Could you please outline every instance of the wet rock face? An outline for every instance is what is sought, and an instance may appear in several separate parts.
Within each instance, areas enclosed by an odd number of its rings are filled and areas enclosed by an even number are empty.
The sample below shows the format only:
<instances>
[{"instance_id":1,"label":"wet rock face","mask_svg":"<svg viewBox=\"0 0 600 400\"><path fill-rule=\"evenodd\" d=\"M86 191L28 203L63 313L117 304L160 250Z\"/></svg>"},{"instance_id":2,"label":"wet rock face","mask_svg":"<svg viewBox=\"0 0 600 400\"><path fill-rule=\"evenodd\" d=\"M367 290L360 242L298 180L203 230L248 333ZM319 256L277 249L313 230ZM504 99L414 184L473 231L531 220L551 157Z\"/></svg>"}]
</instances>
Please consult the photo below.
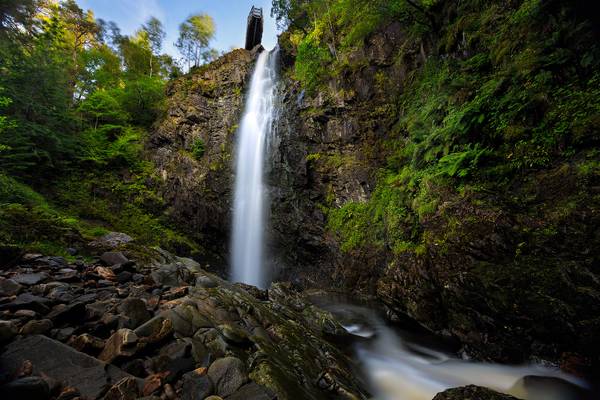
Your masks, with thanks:
<instances>
[{"instance_id":1,"label":"wet rock face","mask_svg":"<svg viewBox=\"0 0 600 400\"><path fill-rule=\"evenodd\" d=\"M168 90L169 99L168 114L151 135L147 151L156 165L158 174L162 177L161 191L166 203L170 205L169 215L207 248L206 261L222 264L228 242L231 203L233 143L244 103L244 94L256 56L255 52L239 49L231 52L214 62L195 71L175 81ZM197 151L198 142L203 147L203 151Z\"/></svg>"},{"instance_id":2,"label":"wet rock face","mask_svg":"<svg viewBox=\"0 0 600 400\"><path fill-rule=\"evenodd\" d=\"M368 65L352 73L338 76L313 93L307 93L294 81L284 79L279 91L280 112L270 149L271 158L267 167L271 202L271 253L276 255L275 275L284 280L294 281L308 287L337 287L374 292L377 280L382 271L384 263L380 254L368 253L348 256L342 253L328 235L324 210L341 206L348 202L366 202L375 186L376 172L385 162L385 139L393 118L386 110L386 105L401 88L408 67L419 68L418 48L407 42L399 24L393 24L371 37L363 48L352 54L349 62ZM401 63L394 62L398 46L405 46L405 60ZM379 84L373 79L376 74L387 77L385 82ZM293 58L282 49L282 60ZM386 85L394 85L393 90Z\"/></svg>"},{"instance_id":3,"label":"wet rock face","mask_svg":"<svg viewBox=\"0 0 600 400\"><path fill-rule=\"evenodd\" d=\"M210 396L229 399L316 399L329 398L366 399L364 392L354 375L350 360L327 340L342 334L343 330L331 314L310 304L288 284L275 284L270 293L245 285L234 285L202 270L193 260L176 257L159 249L145 253L156 255L152 261L137 262L133 254L122 251L128 262L107 267L102 256L89 263L79 261L55 267L51 259L37 255L17 263L15 267L0 271L0 276L5 279L31 272L32 267L46 276L43 282L22 287L20 294L0 298L0 336L0 392L11 394L6 398L59 399L83 398L113 400L149 398L204 400ZM123 268L142 277L139 281L121 281L108 272ZM67 282L57 281L65 268L74 270ZM154 280L155 271L162 271L160 280Z\"/></svg>"}]
</instances>

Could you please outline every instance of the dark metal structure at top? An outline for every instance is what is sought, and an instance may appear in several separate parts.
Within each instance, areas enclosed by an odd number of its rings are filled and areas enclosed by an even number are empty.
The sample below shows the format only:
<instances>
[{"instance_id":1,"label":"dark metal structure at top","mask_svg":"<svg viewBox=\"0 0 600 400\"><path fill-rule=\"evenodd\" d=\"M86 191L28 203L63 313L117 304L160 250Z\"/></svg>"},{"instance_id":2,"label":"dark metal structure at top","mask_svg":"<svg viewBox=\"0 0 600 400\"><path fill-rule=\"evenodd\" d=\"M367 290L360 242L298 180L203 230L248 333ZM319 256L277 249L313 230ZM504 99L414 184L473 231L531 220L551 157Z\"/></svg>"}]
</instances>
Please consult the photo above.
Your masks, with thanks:
<instances>
[{"instance_id":1,"label":"dark metal structure at top","mask_svg":"<svg viewBox=\"0 0 600 400\"><path fill-rule=\"evenodd\" d=\"M256 45L260 44L262 40L263 28L264 21L263 20L263 12L262 8L252 6L250 13L248 17L245 50L252 50Z\"/></svg>"}]
</instances>

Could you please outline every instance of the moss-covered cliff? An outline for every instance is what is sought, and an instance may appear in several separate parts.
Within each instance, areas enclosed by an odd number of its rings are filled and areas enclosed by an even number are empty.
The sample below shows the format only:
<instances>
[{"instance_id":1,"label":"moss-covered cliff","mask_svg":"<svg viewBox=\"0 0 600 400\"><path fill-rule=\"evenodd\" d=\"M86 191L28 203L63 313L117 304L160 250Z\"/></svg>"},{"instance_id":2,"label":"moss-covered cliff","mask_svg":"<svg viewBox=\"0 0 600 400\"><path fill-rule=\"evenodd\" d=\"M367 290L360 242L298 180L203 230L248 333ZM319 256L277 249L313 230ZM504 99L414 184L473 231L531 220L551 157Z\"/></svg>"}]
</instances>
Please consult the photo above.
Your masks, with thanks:
<instances>
[{"instance_id":1,"label":"moss-covered cliff","mask_svg":"<svg viewBox=\"0 0 600 400\"><path fill-rule=\"evenodd\" d=\"M308 9L289 10L290 28L280 39L287 83L272 176L276 201L273 205L274 223L288 260L283 277L304 280L307 285L332 283L353 291L375 293L394 311L409 314L431 329L458 337L479 357L518 362L530 354L582 365L597 363L600 350L594 339L600 331L600 294L598 246L600 156L598 152L599 92L599 56L597 25L589 7L580 2L528 1L436 1L419 10L403 2L334 2L315 14L320 2L312 2Z\"/></svg>"}]
</instances>

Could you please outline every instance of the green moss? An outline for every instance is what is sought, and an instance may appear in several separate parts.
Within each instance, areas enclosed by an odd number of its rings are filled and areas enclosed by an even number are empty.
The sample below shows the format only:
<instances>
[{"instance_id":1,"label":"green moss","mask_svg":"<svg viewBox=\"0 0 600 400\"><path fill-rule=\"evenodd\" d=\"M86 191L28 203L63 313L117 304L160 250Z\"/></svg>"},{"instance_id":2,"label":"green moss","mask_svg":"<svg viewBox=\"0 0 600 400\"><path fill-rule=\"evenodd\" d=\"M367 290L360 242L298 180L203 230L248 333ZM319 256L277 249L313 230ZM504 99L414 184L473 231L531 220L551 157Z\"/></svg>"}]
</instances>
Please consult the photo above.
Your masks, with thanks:
<instances>
[{"instance_id":1,"label":"green moss","mask_svg":"<svg viewBox=\"0 0 600 400\"><path fill-rule=\"evenodd\" d=\"M312 153L307 155L306 160L308 162L314 161L318 161L322 156L322 154L318 153Z\"/></svg>"},{"instance_id":2,"label":"green moss","mask_svg":"<svg viewBox=\"0 0 600 400\"><path fill-rule=\"evenodd\" d=\"M70 215L75 215L80 221L78 229L84 236L92 238L101 234L108 229L125 232L133 236L141 244L152 246L157 245L182 255L196 255L200 250L198 245L185 235L172 227L163 213L166 207L161 197L154 191L153 186L157 184L152 164L144 163L139 166L137 172L133 171L128 180L124 181L117 174L106 174L100 175L89 173L61 181L56 187L55 199L56 205Z\"/></svg>"}]
</instances>

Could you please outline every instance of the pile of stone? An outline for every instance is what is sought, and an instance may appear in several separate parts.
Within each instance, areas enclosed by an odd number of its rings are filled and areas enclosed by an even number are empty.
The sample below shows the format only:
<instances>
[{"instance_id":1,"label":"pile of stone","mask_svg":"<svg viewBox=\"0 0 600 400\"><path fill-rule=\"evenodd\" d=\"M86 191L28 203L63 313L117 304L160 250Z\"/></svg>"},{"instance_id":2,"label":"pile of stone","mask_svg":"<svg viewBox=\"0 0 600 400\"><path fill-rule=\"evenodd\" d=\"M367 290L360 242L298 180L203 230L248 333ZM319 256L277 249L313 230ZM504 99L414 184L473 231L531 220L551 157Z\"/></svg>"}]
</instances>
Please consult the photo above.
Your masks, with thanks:
<instances>
[{"instance_id":1,"label":"pile of stone","mask_svg":"<svg viewBox=\"0 0 600 400\"><path fill-rule=\"evenodd\" d=\"M99 249L97 258L73 261L39 254L25 254L16 265L1 267L0 275L0 399L51 400L91 399L124 400L145 399L226 400L314 399L325 398L366 399L362 386L353 375L351 361L330 342L347 334L330 314L302 301L300 296L284 284L273 285L268 292L247 286L234 285L206 272L193 260L176 257L159 249L147 249L151 257L142 257L128 250L128 239L120 234L112 234L92 245Z\"/></svg>"}]
</instances>

